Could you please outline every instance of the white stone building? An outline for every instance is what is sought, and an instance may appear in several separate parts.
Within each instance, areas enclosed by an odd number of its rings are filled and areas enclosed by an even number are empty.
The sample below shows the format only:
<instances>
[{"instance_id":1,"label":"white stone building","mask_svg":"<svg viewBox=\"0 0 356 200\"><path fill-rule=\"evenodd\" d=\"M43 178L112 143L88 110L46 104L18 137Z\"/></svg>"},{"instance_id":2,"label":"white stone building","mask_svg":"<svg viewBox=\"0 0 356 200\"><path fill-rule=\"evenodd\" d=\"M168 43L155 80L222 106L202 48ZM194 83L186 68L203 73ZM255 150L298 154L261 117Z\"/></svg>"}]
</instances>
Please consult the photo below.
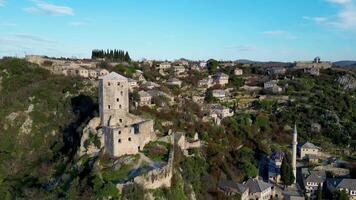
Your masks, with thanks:
<instances>
[{"instance_id":1,"label":"white stone building","mask_svg":"<svg viewBox=\"0 0 356 200\"><path fill-rule=\"evenodd\" d=\"M356 200L356 179L342 178L331 178L327 180L327 187L330 192L334 192L337 190L342 190L349 194L351 200Z\"/></svg>"},{"instance_id":2,"label":"white stone building","mask_svg":"<svg viewBox=\"0 0 356 200\"><path fill-rule=\"evenodd\" d=\"M212 93L213 97L218 99L221 100L225 99L226 97L226 91L221 89L216 89L212 91Z\"/></svg>"},{"instance_id":3,"label":"white stone building","mask_svg":"<svg viewBox=\"0 0 356 200\"><path fill-rule=\"evenodd\" d=\"M172 86L176 86L181 87L182 83L182 81L176 78L170 78L166 83L168 84L166 85Z\"/></svg>"},{"instance_id":4,"label":"white stone building","mask_svg":"<svg viewBox=\"0 0 356 200\"><path fill-rule=\"evenodd\" d=\"M218 189L222 192L227 196L233 196L237 194L240 194L241 198L239 199L244 200L249 200L249 188L247 187L243 184L234 182L235 181L223 180L218 182Z\"/></svg>"},{"instance_id":5,"label":"white stone building","mask_svg":"<svg viewBox=\"0 0 356 200\"><path fill-rule=\"evenodd\" d=\"M320 152L321 148L309 142L304 142L299 145L298 146L298 154L301 160L302 159L308 159L308 156L314 156L318 157L320 156Z\"/></svg>"},{"instance_id":6,"label":"white stone building","mask_svg":"<svg viewBox=\"0 0 356 200\"><path fill-rule=\"evenodd\" d=\"M273 193L272 185L261 180L250 178L244 185L249 188L249 199L252 200L267 200L271 199L274 195Z\"/></svg>"},{"instance_id":7,"label":"white stone building","mask_svg":"<svg viewBox=\"0 0 356 200\"><path fill-rule=\"evenodd\" d=\"M152 103L152 96L147 92L142 90L138 92L138 93L140 97L139 105L142 106L150 106Z\"/></svg>"},{"instance_id":8,"label":"white stone building","mask_svg":"<svg viewBox=\"0 0 356 200\"><path fill-rule=\"evenodd\" d=\"M209 107L210 116L211 115L215 114L221 119L228 117L232 117L234 115L234 111L226 107L219 104L211 104Z\"/></svg>"},{"instance_id":9,"label":"white stone building","mask_svg":"<svg viewBox=\"0 0 356 200\"><path fill-rule=\"evenodd\" d=\"M179 75L178 76L182 74L186 71L185 67L181 65L177 65L173 67L173 68L175 75Z\"/></svg>"},{"instance_id":10,"label":"white stone building","mask_svg":"<svg viewBox=\"0 0 356 200\"><path fill-rule=\"evenodd\" d=\"M239 68L237 68L234 70L234 74L237 76L239 76L243 75L243 70Z\"/></svg>"},{"instance_id":11,"label":"white stone building","mask_svg":"<svg viewBox=\"0 0 356 200\"><path fill-rule=\"evenodd\" d=\"M171 63L167 62L162 62L162 64L161 62L157 68L159 70L167 70L171 68Z\"/></svg>"},{"instance_id":12,"label":"white stone building","mask_svg":"<svg viewBox=\"0 0 356 200\"><path fill-rule=\"evenodd\" d=\"M270 80L272 81L268 81L264 83L264 90L274 93L279 93L283 91L283 89L279 86L278 86L277 82L278 84L278 80Z\"/></svg>"},{"instance_id":13,"label":"white stone building","mask_svg":"<svg viewBox=\"0 0 356 200\"><path fill-rule=\"evenodd\" d=\"M210 76L208 76L208 77L198 81L198 86L201 87L205 87L209 88L213 86L213 82L214 82L213 78Z\"/></svg>"},{"instance_id":14,"label":"white stone building","mask_svg":"<svg viewBox=\"0 0 356 200\"><path fill-rule=\"evenodd\" d=\"M321 171L312 171L306 168L303 168L302 171L302 176L303 184L305 192L307 198L311 199L315 199L316 198L316 194L319 186L319 184L322 188L326 178L325 172Z\"/></svg>"},{"instance_id":15,"label":"white stone building","mask_svg":"<svg viewBox=\"0 0 356 200\"><path fill-rule=\"evenodd\" d=\"M229 83L229 76L227 74L219 72L220 73L217 73L214 77L214 79L215 83L223 86Z\"/></svg>"}]
</instances>

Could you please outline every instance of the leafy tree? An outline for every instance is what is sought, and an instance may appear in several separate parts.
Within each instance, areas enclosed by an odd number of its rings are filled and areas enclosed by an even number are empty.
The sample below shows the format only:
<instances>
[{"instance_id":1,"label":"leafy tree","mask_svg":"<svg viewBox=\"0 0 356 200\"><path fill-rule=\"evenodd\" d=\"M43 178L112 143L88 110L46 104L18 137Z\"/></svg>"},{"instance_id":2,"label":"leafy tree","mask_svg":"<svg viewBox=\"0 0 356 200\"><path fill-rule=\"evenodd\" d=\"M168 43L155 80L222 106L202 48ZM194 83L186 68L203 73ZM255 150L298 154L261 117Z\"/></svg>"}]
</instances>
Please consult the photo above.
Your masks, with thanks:
<instances>
[{"instance_id":1,"label":"leafy tree","mask_svg":"<svg viewBox=\"0 0 356 200\"><path fill-rule=\"evenodd\" d=\"M343 190L338 190L334 192L333 197L334 200L349 200L350 198L347 192Z\"/></svg>"},{"instance_id":2,"label":"leafy tree","mask_svg":"<svg viewBox=\"0 0 356 200\"><path fill-rule=\"evenodd\" d=\"M316 199L318 200L322 200L322 191L323 193L321 184L319 184L317 190L317 195Z\"/></svg>"},{"instance_id":3,"label":"leafy tree","mask_svg":"<svg viewBox=\"0 0 356 200\"><path fill-rule=\"evenodd\" d=\"M245 163L242 165L242 169L245 175L245 177L256 177L258 175L258 171L256 167L253 164L249 163Z\"/></svg>"},{"instance_id":4,"label":"leafy tree","mask_svg":"<svg viewBox=\"0 0 356 200\"><path fill-rule=\"evenodd\" d=\"M351 178L356 179L356 166L354 166L354 167L350 169L350 174Z\"/></svg>"},{"instance_id":5,"label":"leafy tree","mask_svg":"<svg viewBox=\"0 0 356 200\"><path fill-rule=\"evenodd\" d=\"M292 185L295 179L293 172L293 170L291 164L291 160L289 154L285 154L287 155L283 158L281 168L281 178L285 186L289 186Z\"/></svg>"},{"instance_id":6,"label":"leafy tree","mask_svg":"<svg viewBox=\"0 0 356 200\"><path fill-rule=\"evenodd\" d=\"M95 50L92 50L92 59L104 59L112 61L126 62L130 62L131 60L131 59L128 52L126 50L126 52L122 50L116 50L118 49L111 50L107 49L106 51L97 49L93 49Z\"/></svg>"},{"instance_id":7,"label":"leafy tree","mask_svg":"<svg viewBox=\"0 0 356 200\"><path fill-rule=\"evenodd\" d=\"M216 73L218 65L218 61L214 60L215 59L212 59L208 60L207 64L207 68L209 72L209 74L213 74Z\"/></svg>"},{"instance_id":8,"label":"leafy tree","mask_svg":"<svg viewBox=\"0 0 356 200\"><path fill-rule=\"evenodd\" d=\"M137 91L133 91L131 94L130 92L131 98L133 101L138 102L140 100L140 96Z\"/></svg>"},{"instance_id":9,"label":"leafy tree","mask_svg":"<svg viewBox=\"0 0 356 200\"><path fill-rule=\"evenodd\" d=\"M234 75L232 75L230 79L231 82L234 87L239 88L243 86L245 82L244 79L241 78L241 77Z\"/></svg>"},{"instance_id":10,"label":"leafy tree","mask_svg":"<svg viewBox=\"0 0 356 200\"><path fill-rule=\"evenodd\" d=\"M212 89L210 88L208 89L207 89L205 97L205 101L208 103L210 103L214 101L213 92L212 94Z\"/></svg>"}]
</instances>

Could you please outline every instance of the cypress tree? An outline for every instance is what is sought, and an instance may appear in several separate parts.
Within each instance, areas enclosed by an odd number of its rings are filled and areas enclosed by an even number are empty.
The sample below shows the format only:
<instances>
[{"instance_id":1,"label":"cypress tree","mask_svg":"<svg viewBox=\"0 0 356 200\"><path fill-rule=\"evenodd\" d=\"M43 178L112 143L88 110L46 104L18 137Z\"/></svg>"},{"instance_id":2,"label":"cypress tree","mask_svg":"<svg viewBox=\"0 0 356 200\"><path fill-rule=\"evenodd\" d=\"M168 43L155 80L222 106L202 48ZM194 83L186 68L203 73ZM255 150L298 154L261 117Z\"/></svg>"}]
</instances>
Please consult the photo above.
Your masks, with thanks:
<instances>
[{"instance_id":1,"label":"cypress tree","mask_svg":"<svg viewBox=\"0 0 356 200\"><path fill-rule=\"evenodd\" d=\"M291 165L290 158L288 154L286 154L283 159L282 161L281 170L281 178L285 186L289 186L292 185L295 179L293 172L292 166Z\"/></svg>"},{"instance_id":2,"label":"cypress tree","mask_svg":"<svg viewBox=\"0 0 356 200\"><path fill-rule=\"evenodd\" d=\"M317 190L317 198L316 199L318 200L322 200L322 189L321 184L319 184Z\"/></svg>"}]
</instances>

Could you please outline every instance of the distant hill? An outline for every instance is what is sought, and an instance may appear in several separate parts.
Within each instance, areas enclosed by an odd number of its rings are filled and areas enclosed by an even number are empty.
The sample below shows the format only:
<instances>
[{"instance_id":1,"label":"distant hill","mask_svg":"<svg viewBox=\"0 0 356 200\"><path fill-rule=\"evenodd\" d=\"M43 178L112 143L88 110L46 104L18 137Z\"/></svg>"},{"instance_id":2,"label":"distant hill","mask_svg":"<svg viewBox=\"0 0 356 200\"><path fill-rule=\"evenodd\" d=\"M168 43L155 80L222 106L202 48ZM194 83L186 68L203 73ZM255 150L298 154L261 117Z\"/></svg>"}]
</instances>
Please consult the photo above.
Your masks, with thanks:
<instances>
[{"instance_id":1,"label":"distant hill","mask_svg":"<svg viewBox=\"0 0 356 200\"><path fill-rule=\"evenodd\" d=\"M339 61L332 63L337 66L346 67L356 67L356 61Z\"/></svg>"},{"instance_id":2,"label":"distant hill","mask_svg":"<svg viewBox=\"0 0 356 200\"><path fill-rule=\"evenodd\" d=\"M255 61L244 59L238 59L240 60L236 60L235 62L243 64L250 64L257 63L260 61Z\"/></svg>"}]
</instances>

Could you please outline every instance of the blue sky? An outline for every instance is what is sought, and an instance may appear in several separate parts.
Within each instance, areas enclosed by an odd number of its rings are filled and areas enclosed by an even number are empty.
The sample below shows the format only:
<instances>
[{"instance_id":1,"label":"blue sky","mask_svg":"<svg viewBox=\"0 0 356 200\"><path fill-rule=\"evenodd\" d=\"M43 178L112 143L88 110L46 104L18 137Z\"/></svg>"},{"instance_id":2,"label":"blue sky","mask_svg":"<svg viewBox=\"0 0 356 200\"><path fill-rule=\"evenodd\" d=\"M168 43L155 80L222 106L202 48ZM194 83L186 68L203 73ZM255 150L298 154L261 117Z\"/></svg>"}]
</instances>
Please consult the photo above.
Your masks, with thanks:
<instances>
[{"instance_id":1,"label":"blue sky","mask_svg":"<svg viewBox=\"0 0 356 200\"><path fill-rule=\"evenodd\" d=\"M115 48L128 50L133 58L138 59L144 58L153 59L172 59L183 58L204 60L211 58L226 60L242 59L287 61L308 60L320 55L324 60L356 60L356 0L198 0L78 0L0 0L0 56L8 55L41 54L52 56L79 57L89 57L92 49L97 48Z\"/></svg>"}]
</instances>

